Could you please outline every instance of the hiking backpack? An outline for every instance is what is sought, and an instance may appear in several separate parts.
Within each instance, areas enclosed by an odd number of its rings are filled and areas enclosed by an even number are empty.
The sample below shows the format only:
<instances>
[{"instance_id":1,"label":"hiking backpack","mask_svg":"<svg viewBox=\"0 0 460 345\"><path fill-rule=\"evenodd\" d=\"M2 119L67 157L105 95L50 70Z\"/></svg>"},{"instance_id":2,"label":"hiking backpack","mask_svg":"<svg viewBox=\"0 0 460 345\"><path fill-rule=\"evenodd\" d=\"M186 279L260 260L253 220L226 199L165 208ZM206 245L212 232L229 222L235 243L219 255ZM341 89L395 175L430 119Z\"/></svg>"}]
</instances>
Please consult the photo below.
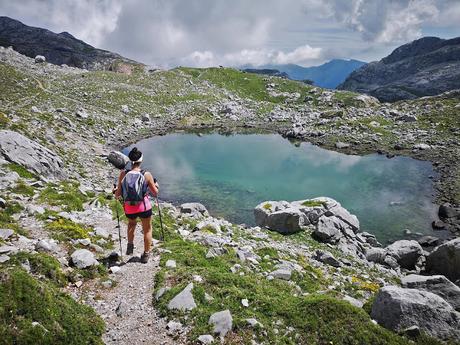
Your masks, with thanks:
<instances>
[{"instance_id":1,"label":"hiking backpack","mask_svg":"<svg viewBox=\"0 0 460 345\"><path fill-rule=\"evenodd\" d=\"M135 171L131 170L126 173L121 183L123 200L130 203L130 205L135 205L143 201L148 189L147 183L144 175L145 171Z\"/></svg>"}]
</instances>

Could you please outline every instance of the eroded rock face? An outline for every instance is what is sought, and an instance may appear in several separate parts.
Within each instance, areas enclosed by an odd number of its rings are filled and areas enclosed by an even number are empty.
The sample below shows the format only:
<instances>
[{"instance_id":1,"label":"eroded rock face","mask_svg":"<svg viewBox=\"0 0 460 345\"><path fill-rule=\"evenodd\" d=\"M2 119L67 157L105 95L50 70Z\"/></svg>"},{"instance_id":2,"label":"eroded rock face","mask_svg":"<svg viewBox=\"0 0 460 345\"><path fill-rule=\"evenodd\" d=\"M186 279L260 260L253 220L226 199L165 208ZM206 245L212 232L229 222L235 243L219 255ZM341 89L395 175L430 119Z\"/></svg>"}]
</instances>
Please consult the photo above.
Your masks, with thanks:
<instances>
[{"instance_id":1,"label":"eroded rock face","mask_svg":"<svg viewBox=\"0 0 460 345\"><path fill-rule=\"evenodd\" d=\"M63 163L60 157L49 149L34 141L16 132L8 130L2 130L0 133L0 154L4 156L7 160L21 165L33 172L46 178L50 178L54 177L61 178L64 176L62 168L63 168Z\"/></svg>"},{"instance_id":2,"label":"eroded rock face","mask_svg":"<svg viewBox=\"0 0 460 345\"><path fill-rule=\"evenodd\" d=\"M426 265L426 270L430 272L444 275L452 281L460 280L460 238L456 238L437 247L427 256Z\"/></svg>"},{"instance_id":3,"label":"eroded rock face","mask_svg":"<svg viewBox=\"0 0 460 345\"><path fill-rule=\"evenodd\" d=\"M418 326L421 330L434 337L442 339L460 339L460 313L456 312L450 304L440 297L430 292L414 289L407 289L394 286L388 286L380 289L372 306L371 317L376 320L379 324L387 328L398 332L413 326Z\"/></svg>"}]
</instances>

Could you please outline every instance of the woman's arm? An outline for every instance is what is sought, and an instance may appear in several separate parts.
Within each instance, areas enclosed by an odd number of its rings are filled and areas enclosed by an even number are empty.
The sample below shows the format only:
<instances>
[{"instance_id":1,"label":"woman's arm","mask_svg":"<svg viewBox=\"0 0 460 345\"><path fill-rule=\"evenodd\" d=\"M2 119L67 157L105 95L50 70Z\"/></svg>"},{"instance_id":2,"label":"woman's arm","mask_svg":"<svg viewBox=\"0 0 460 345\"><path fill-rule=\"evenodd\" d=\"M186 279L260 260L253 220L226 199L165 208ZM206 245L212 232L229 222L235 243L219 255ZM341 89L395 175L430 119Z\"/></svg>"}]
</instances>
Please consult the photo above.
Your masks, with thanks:
<instances>
[{"instance_id":1,"label":"woman's arm","mask_svg":"<svg viewBox=\"0 0 460 345\"><path fill-rule=\"evenodd\" d=\"M157 197L158 193L158 186L154 181L154 179L151 173L150 172L146 172L145 175L146 180L150 191L154 197Z\"/></svg>"},{"instance_id":2,"label":"woman's arm","mask_svg":"<svg viewBox=\"0 0 460 345\"><path fill-rule=\"evenodd\" d=\"M118 199L119 199L122 193L121 183L126 173L124 170L122 171L121 171L119 176L118 178L118 182L115 191L115 198Z\"/></svg>"}]
</instances>

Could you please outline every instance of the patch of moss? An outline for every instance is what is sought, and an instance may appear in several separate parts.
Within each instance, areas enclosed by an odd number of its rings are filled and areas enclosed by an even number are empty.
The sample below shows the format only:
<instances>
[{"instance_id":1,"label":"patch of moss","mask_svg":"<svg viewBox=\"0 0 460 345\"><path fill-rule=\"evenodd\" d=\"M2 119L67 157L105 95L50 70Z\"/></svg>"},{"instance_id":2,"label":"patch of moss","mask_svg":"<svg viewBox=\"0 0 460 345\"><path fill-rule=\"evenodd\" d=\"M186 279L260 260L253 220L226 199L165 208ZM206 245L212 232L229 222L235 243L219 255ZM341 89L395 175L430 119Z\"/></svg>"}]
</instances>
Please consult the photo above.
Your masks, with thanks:
<instances>
[{"instance_id":1,"label":"patch of moss","mask_svg":"<svg viewBox=\"0 0 460 345\"><path fill-rule=\"evenodd\" d=\"M35 194L35 189L22 180L18 180L14 187L10 188L10 191L13 193L31 197L32 196Z\"/></svg>"},{"instance_id":2,"label":"patch of moss","mask_svg":"<svg viewBox=\"0 0 460 345\"><path fill-rule=\"evenodd\" d=\"M272 207L273 206L269 203L265 203L263 206L264 209L270 211L271 211Z\"/></svg>"},{"instance_id":3,"label":"patch of moss","mask_svg":"<svg viewBox=\"0 0 460 345\"><path fill-rule=\"evenodd\" d=\"M71 240L89 238L89 233L91 229L85 226L76 223L70 220L62 218L60 218L47 224L46 225L46 229L51 232L53 238L60 241L65 241L67 242Z\"/></svg>"},{"instance_id":4,"label":"patch of moss","mask_svg":"<svg viewBox=\"0 0 460 345\"><path fill-rule=\"evenodd\" d=\"M40 194L39 200L52 206L59 206L66 211L83 211L83 205L89 198L79 190L79 183L75 181L65 181L59 185L49 184Z\"/></svg>"},{"instance_id":5,"label":"patch of moss","mask_svg":"<svg viewBox=\"0 0 460 345\"><path fill-rule=\"evenodd\" d=\"M0 339L3 344L102 344L101 337L105 329L103 320L88 306L77 303L72 297L60 291L52 284L37 280L21 268L16 266L0 269Z\"/></svg>"},{"instance_id":6,"label":"patch of moss","mask_svg":"<svg viewBox=\"0 0 460 345\"><path fill-rule=\"evenodd\" d=\"M16 221L13 217L13 215L18 213L24 209L19 203L15 202L7 201L7 205L5 209L0 209L0 228L6 228L11 229L20 234L25 235L28 233L24 229L20 228Z\"/></svg>"},{"instance_id":7,"label":"patch of moss","mask_svg":"<svg viewBox=\"0 0 460 345\"><path fill-rule=\"evenodd\" d=\"M322 201L314 200L307 200L303 202L302 205L308 207L320 207L325 205L326 203Z\"/></svg>"},{"instance_id":8,"label":"patch of moss","mask_svg":"<svg viewBox=\"0 0 460 345\"><path fill-rule=\"evenodd\" d=\"M7 127L10 122L9 118L4 114L5 113L0 112L0 129L4 129L7 128Z\"/></svg>"},{"instance_id":9,"label":"patch of moss","mask_svg":"<svg viewBox=\"0 0 460 345\"><path fill-rule=\"evenodd\" d=\"M35 174L34 174L29 171L24 167L21 165L14 163L9 163L7 166L8 169L17 173L22 178L30 179L35 178L36 178Z\"/></svg>"}]
</instances>

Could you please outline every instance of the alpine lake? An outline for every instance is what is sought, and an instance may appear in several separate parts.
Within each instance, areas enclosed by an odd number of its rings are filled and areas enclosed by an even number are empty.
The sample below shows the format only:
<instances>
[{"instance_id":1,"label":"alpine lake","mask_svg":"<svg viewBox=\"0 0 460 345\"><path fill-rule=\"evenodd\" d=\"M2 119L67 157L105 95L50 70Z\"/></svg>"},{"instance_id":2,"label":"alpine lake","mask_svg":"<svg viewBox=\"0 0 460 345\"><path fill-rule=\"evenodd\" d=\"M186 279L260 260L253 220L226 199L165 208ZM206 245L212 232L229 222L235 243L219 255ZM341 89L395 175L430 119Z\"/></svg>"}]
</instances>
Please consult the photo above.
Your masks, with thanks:
<instances>
[{"instance_id":1,"label":"alpine lake","mask_svg":"<svg viewBox=\"0 0 460 345\"><path fill-rule=\"evenodd\" d=\"M373 154L363 156L349 155L323 149L308 143L295 144L277 134L239 134L227 136L216 134L203 135L176 133L143 140L123 150L126 155L132 147L137 146L144 154L143 169L151 171L161 185L160 199L174 203L197 202L204 204L212 215L222 217L234 223L244 223L248 225L255 225L253 210L256 205L266 200L284 200L291 201L326 196L337 200L360 220L361 231L367 231L376 235L379 241L385 243L407 237L407 228L411 233L432 234L431 221L437 219L437 207L433 202L435 192L430 176L435 176L431 163L401 156L390 159L383 155Z\"/></svg>"}]
</instances>

